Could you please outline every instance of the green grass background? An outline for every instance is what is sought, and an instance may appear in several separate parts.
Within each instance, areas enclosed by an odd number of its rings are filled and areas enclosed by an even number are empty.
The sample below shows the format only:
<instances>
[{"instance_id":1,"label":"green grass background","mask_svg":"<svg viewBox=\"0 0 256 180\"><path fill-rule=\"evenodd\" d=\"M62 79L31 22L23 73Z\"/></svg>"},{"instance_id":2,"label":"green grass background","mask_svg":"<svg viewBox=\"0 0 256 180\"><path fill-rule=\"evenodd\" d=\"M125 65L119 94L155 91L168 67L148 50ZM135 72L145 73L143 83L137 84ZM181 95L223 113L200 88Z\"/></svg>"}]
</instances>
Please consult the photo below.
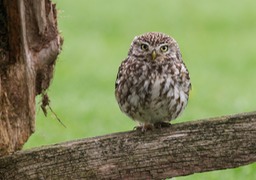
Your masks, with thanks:
<instances>
[{"instance_id":1,"label":"green grass background","mask_svg":"<svg viewBox=\"0 0 256 180\"><path fill-rule=\"evenodd\" d=\"M56 64L55 75L51 86L48 92L51 100L51 106L68 128L63 128L49 111L49 117L45 118L38 104L36 122L36 131L25 145L26 149L33 147L82 138L102 135L117 132L131 130L136 124L120 112L114 96L114 86L117 70L122 60L126 57L129 46L135 35L150 31L161 31L173 36L179 43L184 60L189 70L193 88L188 106L182 116L174 123L242 112L255 111L256 89L256 1L252 0L237 1L225 0L206 1L202 0L193 1L183 0L140 0L132 0L128 1L116 0L100 1L78 0L74 1L68 0L56 0L58 12L59 28L64 39L64 46ZM255 164L234 169L197 174L185 177L180 177L175 179L256 179ZM36 100L40 103L40 96Z\"/></svg>"}]
</instances>

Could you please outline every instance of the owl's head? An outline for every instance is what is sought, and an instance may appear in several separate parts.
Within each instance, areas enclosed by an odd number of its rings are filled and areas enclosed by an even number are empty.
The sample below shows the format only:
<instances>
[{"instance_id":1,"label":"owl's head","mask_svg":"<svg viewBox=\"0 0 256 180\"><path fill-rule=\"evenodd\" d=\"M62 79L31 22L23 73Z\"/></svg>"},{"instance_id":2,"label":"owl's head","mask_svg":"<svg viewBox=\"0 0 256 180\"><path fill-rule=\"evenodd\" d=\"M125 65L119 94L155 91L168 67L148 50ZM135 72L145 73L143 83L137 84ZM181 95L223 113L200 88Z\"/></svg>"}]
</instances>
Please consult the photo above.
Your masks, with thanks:
<instances>
[{"instance_id":1,"label":"owl's head","mask_svg":"<svg viewBox=\"0 0 256 180\"><path fill-rule=\"evenodd\" d=\"M140 60L154 62L160 62L174 60L178 60L182 61L181 59L181 55L177 42L171 37L163 33L157 32L149 32L135 37L131 45L129 52L128 51L128 56L132 56L136 58L136 60Z\"/></svg>"}]
</instances>

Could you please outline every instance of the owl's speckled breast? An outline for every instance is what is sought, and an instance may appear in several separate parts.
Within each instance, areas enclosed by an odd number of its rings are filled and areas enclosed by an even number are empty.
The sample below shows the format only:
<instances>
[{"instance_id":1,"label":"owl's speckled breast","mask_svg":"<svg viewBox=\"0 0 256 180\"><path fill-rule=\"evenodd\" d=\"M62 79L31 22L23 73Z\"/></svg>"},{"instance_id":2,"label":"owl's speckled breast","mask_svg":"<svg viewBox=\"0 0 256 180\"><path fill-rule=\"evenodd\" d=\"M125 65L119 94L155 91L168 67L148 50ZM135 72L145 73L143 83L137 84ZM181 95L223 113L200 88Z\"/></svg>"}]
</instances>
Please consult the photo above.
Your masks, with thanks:
<instances>
[{"instance_id":1,"label":"owl's speckled breast","mask_svg":"<svg viewBox=\"0 0 256 180\"><path fill-rule=\"evenodd\" d=\"M187 77L183 75L187 73L186 69L182 64L176 65L173 63L164 63L160 65L155 65L153 66L146 62L132 62L128 63L127 61L127 66L123 72L119 82L119 90L123 96L118 100L121 110L133 119L140 122L153 123L160 122L164 121L167 122L177 117L184 109L187 104L188 95L190 87L190 83L182 80Z\"/></svg>"}]
</instances>

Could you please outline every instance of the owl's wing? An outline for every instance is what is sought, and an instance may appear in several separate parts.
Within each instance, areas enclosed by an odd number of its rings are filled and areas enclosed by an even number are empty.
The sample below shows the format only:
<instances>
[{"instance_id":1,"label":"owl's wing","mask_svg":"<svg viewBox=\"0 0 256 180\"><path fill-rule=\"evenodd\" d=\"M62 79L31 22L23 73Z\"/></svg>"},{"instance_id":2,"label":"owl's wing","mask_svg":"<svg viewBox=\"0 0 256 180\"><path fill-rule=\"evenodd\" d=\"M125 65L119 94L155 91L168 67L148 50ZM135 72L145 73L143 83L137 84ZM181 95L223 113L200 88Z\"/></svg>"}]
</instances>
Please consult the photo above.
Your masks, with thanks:
<instances>
[{"instance_id":1,"label":"owl's wing","mask_svg":"<svg viewBox=\"0 0 256 180\"><path fill-rule=\"evenodd\" d=\"M125 65L127 62L128 58L126 58L121 64L119 67L116 79L115 84L115 88L116 90L120 82L121 77L122 77Z\"/></svg>"}]
</instances>

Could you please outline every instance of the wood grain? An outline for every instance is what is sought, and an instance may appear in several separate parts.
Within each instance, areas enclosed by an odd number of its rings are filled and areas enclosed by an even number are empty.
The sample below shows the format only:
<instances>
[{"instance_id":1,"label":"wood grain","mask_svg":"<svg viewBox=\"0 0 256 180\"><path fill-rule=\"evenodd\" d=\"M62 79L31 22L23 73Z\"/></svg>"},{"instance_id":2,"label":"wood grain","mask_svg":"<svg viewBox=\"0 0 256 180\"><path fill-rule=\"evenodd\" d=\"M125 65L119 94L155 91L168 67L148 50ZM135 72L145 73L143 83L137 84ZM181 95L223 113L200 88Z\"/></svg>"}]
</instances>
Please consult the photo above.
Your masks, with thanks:
<instances>
[{"instance_id":1,"label":"wood grain","mask_svg":"<svg viewBox=\"0 0 256 180\"><path fill-rule=\"evenodd\" d=\"M256 113L245 113L243 114L232 115L183 123L175 124L168 128L146 132L135 131L125 132L67 142L63 143L24 151L16 152L15 154L0 158L0 176L6 179L162 179L170 177L182 176L196 173L237 167L249 164L256 161Z\"/></svg>"}]
</instances>

